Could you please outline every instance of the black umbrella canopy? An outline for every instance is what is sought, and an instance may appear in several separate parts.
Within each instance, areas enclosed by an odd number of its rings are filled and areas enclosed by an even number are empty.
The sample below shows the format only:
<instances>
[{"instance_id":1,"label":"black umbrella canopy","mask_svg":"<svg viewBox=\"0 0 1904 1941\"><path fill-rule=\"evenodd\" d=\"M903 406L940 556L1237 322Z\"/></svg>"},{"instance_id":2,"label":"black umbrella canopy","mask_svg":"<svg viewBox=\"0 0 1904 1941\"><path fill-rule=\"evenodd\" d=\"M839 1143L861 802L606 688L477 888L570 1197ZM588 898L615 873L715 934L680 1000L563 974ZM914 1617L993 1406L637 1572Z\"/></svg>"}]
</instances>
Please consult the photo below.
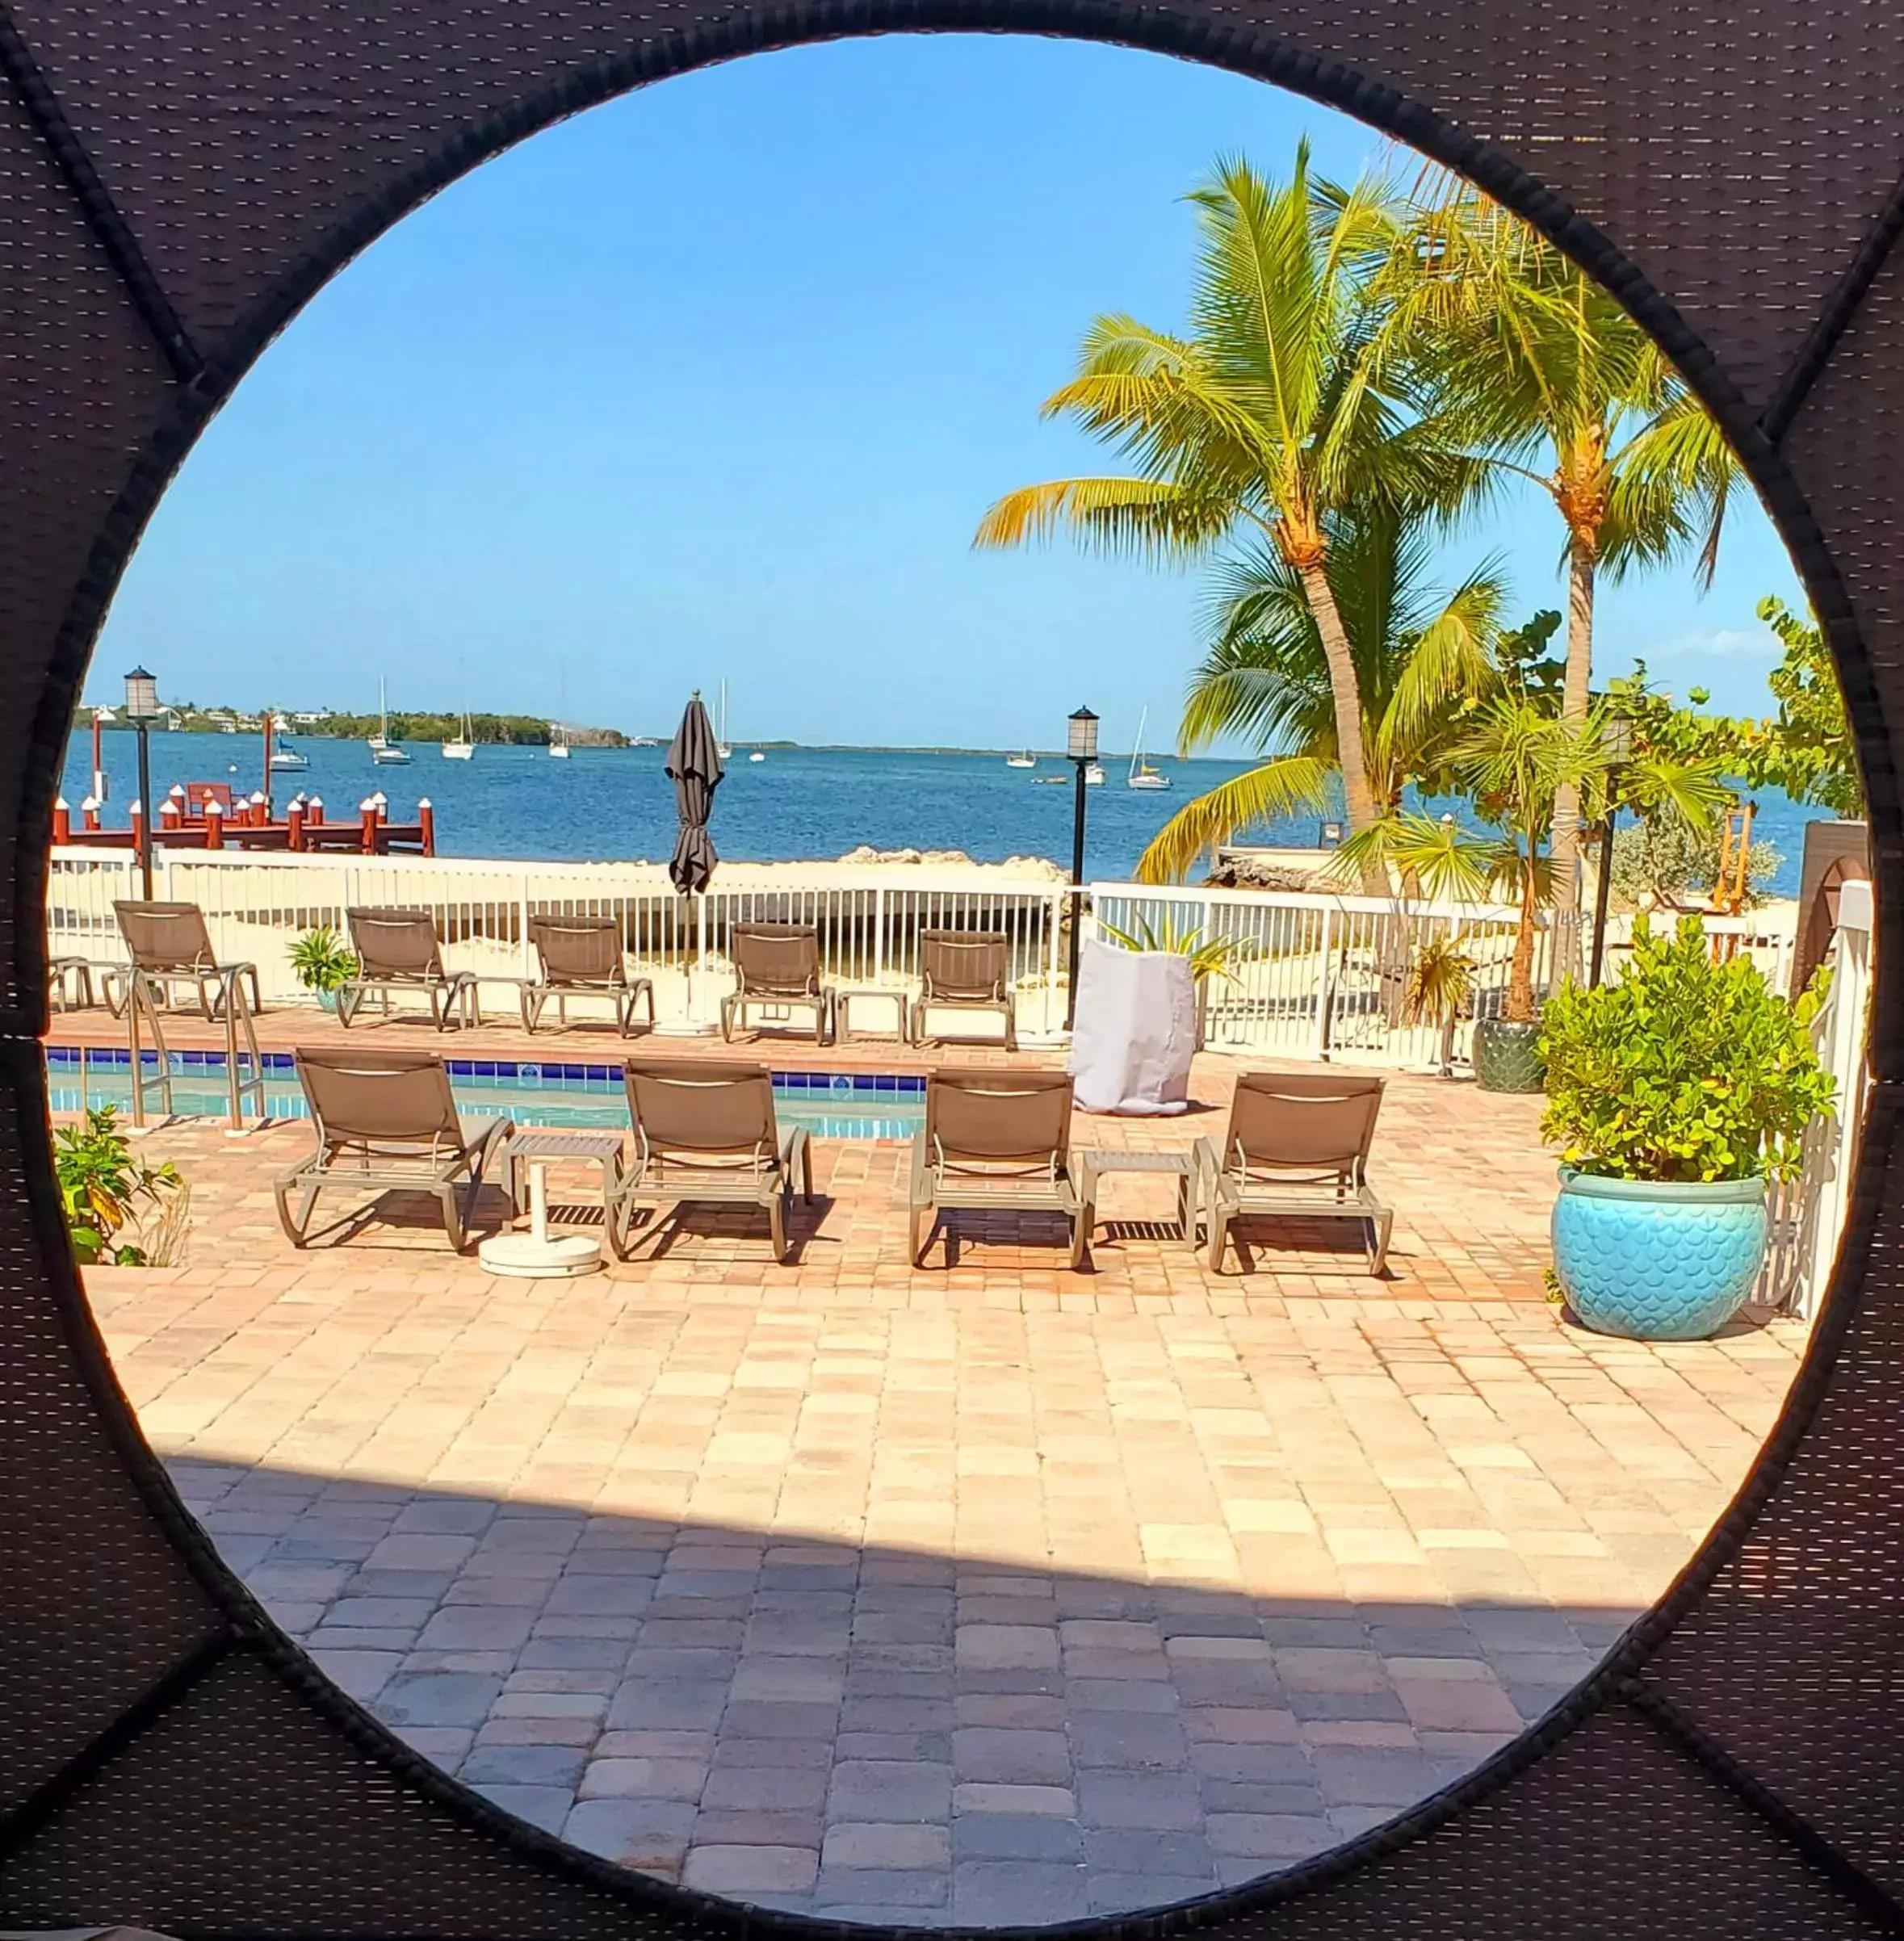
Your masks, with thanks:
<instances>
[{"instance_id":1,"label":"black umbrella canopy","mask_svg":"<svg viewBox=\"0 0 1904 1941\"><path fill-rule=\"evenodd\" d=\"M680 832L669 868L670 878L679 894L687 895L705 891L719 858L707 828L715 792L725 773L715 734L698 691L690 698L668 753L665 771L674 782Z\"/></svg>"}]
</instances>

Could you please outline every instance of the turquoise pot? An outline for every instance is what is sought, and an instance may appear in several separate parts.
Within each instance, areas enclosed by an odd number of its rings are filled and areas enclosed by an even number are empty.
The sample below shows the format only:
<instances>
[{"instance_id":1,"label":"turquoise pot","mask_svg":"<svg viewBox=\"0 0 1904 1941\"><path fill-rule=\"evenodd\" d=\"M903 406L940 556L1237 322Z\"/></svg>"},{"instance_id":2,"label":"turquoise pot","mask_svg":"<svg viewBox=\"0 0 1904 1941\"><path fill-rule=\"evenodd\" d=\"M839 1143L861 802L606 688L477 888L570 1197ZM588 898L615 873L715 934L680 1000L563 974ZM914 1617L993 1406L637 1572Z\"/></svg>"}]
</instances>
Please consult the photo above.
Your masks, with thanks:
<instances>
[{"instance_id":1,"label":"turquoise pot","mask_svg":"<svg viewBox=\"0 0 1904 1941\"><path fill-rule=\"evenodd\" d=\"M1738 1312L1751 1289L1766 1254L1768 1225L1764 1179L1688 1184L1629 1181L1586 1175L1564 1167L1550 1224L1556 1272L1573 1312L1585 1327L1603 1334L1648 1340L1693 1340L1712 1335Z\"/></svg>"}]
</instances>

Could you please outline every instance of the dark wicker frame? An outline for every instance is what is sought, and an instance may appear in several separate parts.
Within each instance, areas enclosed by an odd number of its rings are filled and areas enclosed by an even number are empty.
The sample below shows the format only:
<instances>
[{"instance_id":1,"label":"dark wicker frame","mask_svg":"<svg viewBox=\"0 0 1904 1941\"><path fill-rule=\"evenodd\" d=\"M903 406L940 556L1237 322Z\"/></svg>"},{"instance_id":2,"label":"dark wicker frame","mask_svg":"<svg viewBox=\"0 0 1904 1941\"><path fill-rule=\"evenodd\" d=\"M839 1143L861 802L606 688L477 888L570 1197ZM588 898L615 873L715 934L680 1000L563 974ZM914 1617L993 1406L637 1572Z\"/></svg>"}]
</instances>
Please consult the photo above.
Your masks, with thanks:
<instances>
[{"instance_id":1,"label":"dark wicker frame","mask_svg":"<svg viewBox=\"0 0 1904 1941\"><path fill-rule=\"evenodd\" d=\"M1673 357L1733 438L1793 551L1841 669L1864 762L1881 910L1873 1088L1840 1267L1782 1419L1735 1503L1663 1601L1540 1725L1453 1788L1323 1858L1257 1884L1088 1931L1369 1937L1839 1935L1904 1932L1904 1762L1893 1722L1904 1692L1904 1359L1896 1118L1904 1000L1904 856L1889 713L1904 706L1904 559L1894 431L1903 403L1903 40L1868 0L1759 0L1693 10L1670 0L1246 0L1143 6L1101 0L340 0L323 7L242 0L21 0L0 14L0 1926L136 1921L192 1936L593 1937L820 1926L711 1901L600 1863L501 1814L420 1759L314 1671L223 1566L139 1435L71 1268L44 1138L43 856L67 729L97 626L146 517L198 432L276 330L354 253L437 187L555 119L651 80L760 48L891 29L1013 29L1113 41L1224 65L1343 108L1469 175L1541 228L1615 291Z\"/></svg>"}]
</instances>

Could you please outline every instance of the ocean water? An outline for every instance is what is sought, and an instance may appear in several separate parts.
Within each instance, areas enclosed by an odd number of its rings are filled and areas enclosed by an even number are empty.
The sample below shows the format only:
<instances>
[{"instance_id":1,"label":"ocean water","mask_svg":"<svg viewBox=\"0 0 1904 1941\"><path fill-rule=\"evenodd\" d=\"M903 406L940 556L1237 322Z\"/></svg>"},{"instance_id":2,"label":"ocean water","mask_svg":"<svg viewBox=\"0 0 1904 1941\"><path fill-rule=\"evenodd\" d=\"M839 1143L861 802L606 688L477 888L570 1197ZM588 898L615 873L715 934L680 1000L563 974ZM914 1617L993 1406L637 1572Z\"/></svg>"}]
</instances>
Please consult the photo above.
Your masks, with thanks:
<instances>
[{"instance_id":1,"label":"ocean water","mask_svg":"<svg viewBox=\"0 0 1904 1941\"><path fill-rule=\"evenodd\" d=\"M734 861L832 859L857 847L960 849L978 862L1000 862L1015 854L1044 857L1069 870L1074 803L1070 764L1047 756L1031 771L1007 768L1002 755L850 749L770 749L757 765L739 748L716 796L710 828L718 851ZM467 764L442 760L434 744L413 744L410 765L376 768L363 742L294 738L310 769L274 777L271 792L280 807L300 790L321 796L331 818L351 819L364 796L381 788L394 820L412 820L420 796L433 802L439 854L515 859L665 861L673 848L676 811L661 748L578 748L564 762L537 748L481 745ZM1168 791L1135 792L1125 786L1127 757L1106 756L1106 783L1088 791L1087 876L1101 881L1127 878L1153 834L1186 799L1247 768L1239 761L1156 760L1173 785ZM262 785L262 741L258 736L170 733L151 737L153 793L162 798L174 782L224 782L247 794ZM1796 894L1804 823L1818 814L1766 791L1754 834L1781 851L1778 892ZM130 732L106 732L103 757L110 782L107 822L123 826L137 789L136 742ZM90 788L90 732L82 730L71 740L62 793L75 811ZM1251 832L1251 840L1302 845L1315 841L1320 818L1305 815Z\"/></svg>"}]
</instances>

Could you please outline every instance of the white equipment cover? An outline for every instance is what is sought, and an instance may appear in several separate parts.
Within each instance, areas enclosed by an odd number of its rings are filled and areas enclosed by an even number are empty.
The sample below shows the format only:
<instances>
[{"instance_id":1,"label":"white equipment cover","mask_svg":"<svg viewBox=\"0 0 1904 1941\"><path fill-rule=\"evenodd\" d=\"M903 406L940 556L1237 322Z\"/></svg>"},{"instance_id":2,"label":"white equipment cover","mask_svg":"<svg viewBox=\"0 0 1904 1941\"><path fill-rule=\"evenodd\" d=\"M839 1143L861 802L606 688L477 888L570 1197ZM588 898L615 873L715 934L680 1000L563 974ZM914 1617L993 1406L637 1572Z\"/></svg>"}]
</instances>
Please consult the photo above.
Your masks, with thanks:
<instances>
[{"instance_id":1,"label":"white equipment cover","mask_svg":"<svg viewBox=\"0 0 1904 1941\"><path fill-rule=\"evenodd\" d=\"M1189 961L1180 954L1130 951L1092 937L1083 943L1069 1070L1074 1079L1076 1102L1087 1111L1139 1115L1165 1115L1183 1112L1188 1105L1191 1063L1197 1042L1197 1000Z\"/></svg>"}]
</instances>

